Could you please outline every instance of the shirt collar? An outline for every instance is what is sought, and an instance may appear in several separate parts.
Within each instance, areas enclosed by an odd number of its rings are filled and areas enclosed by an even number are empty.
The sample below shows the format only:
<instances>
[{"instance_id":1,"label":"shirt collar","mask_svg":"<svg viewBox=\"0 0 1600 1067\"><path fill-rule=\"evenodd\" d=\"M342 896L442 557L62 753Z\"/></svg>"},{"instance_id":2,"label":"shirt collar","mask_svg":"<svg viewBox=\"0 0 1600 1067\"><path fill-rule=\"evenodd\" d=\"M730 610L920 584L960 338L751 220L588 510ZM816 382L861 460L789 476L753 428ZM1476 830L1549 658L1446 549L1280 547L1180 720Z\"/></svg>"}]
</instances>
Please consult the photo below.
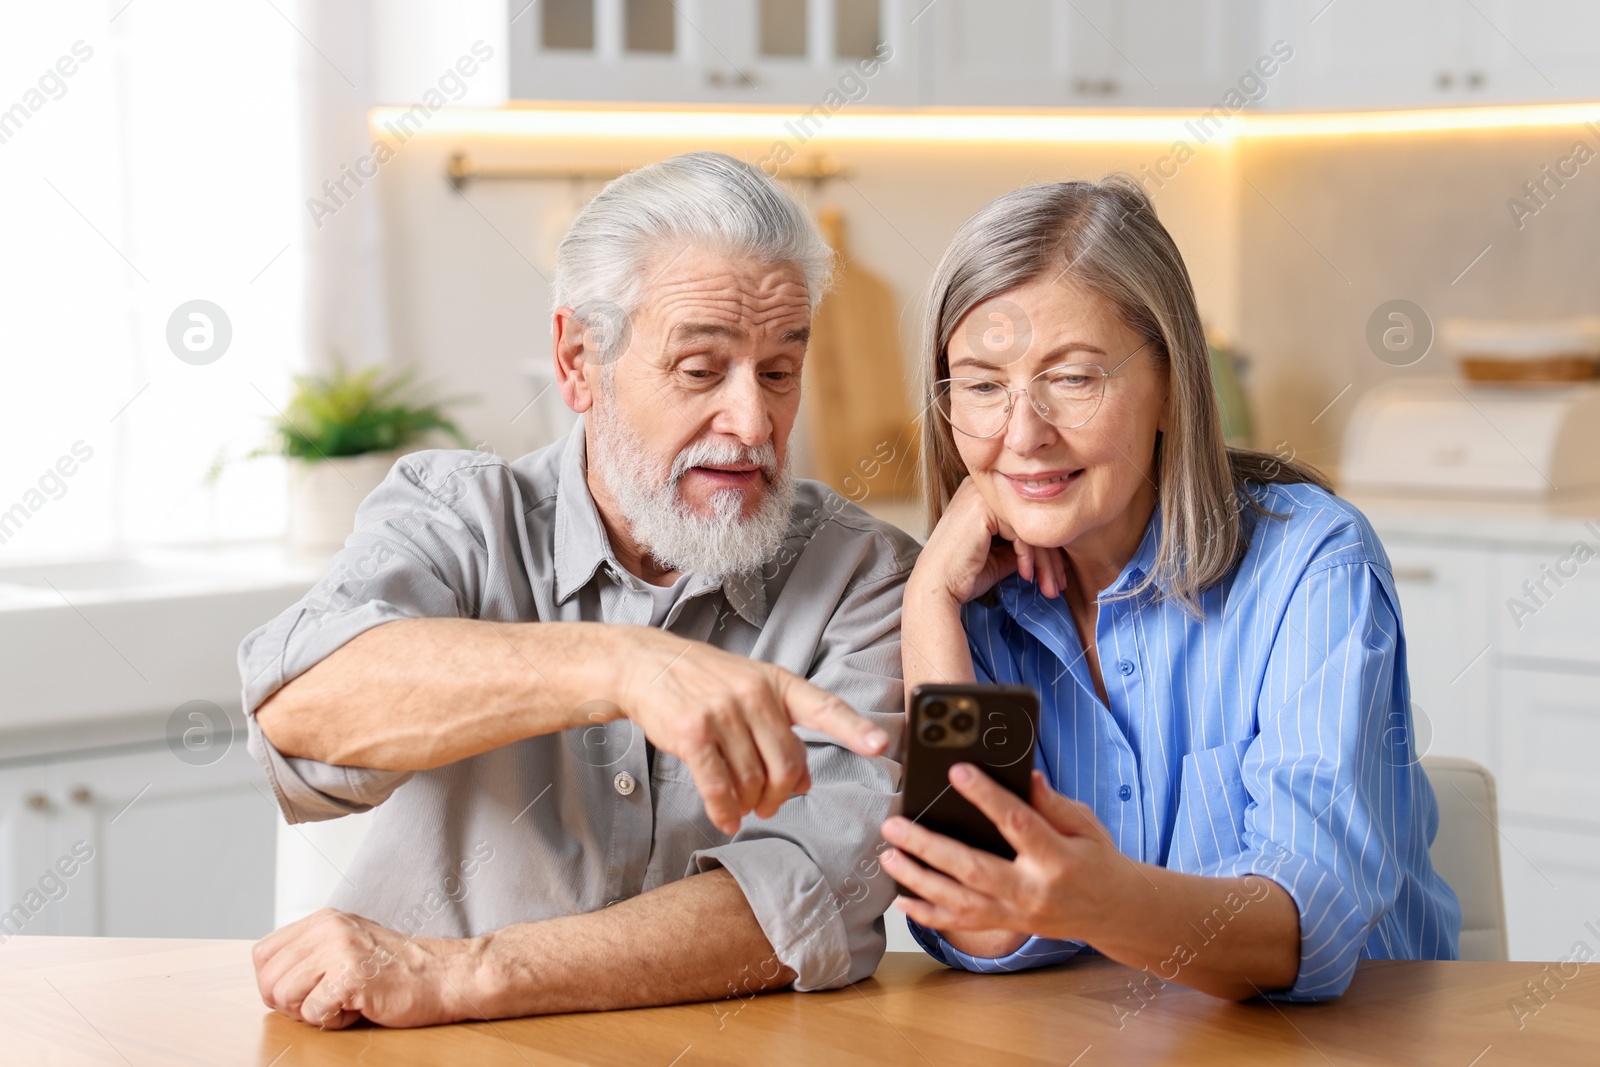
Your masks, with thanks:
<instances>
[{"instance_id":1,"label":"shirt collar","mask_svg":"<svg viewBox=\"0 0 1600 1067\"><path fill-rule=\"evenodd\" d=\"M1159 547L1161 527L1161 509L1158 502L1154 508L1135 554L1112 585L1102 592L1101 596L1131 591L1148 577L1154 577L1158 588L1166 590L1155 570Z\"/></svg>"},{"instance_id":2,"label":"shirt collar","mask_svg":"<svg viewBox=\"0 0 1600 1067\"><path fill-rule=\"evenodd\" d=\"M562 604L590 581L602 564L615 560L586 481L586 450L583 419L581 415L564 441L559 471L554 528L555 600Z\"/></svg>"},{"instance_id":3,"label":"shirt collar","mask_svg":"<svg viewBox=\"0 0 1600 1067\"><path fill-rule=\"evenodd\" d=\"M590 582L604 564L625 581L630 577L617 561L587 483L586 437L581 416L562 444L554 525L555 602L564 603ZM768 616L768 603L760 570L729 576L719 584L731 608L754 627L763 626ZM718 586L714 580L693 574L684 591L685 598L694 597Z\"/></svg>"}]
</instances>

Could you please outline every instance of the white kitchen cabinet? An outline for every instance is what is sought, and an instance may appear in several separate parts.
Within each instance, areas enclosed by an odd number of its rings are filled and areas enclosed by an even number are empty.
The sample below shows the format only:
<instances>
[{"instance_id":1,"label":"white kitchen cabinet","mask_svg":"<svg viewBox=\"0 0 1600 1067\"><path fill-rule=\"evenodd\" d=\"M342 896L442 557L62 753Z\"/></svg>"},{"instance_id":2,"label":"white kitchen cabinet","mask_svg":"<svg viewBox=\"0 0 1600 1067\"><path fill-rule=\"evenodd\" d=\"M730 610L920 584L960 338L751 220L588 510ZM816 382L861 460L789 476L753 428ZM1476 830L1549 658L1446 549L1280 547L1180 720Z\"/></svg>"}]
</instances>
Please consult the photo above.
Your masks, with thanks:
<instances>
[{"instance_id":1,"label":"white kitchen cabinet","mask_svg":"<svg viewBox=\"0 0 1600 1067\"><path fill-rule=\"evenodd\" d=\"M1207 107L1216 104L1254 61L1259 51L1258 0L678 0L543 0L537 8L511 21L509 31L511 96L520 99L630 100L815 105L832 90L871 105ZM880 40L888 57L860 95L845 79ZM630 26L652 26L649 34L632 33Z\"/></svg>"},{"instance_id":2,"label":"white kitchen cabinet","mask_svg":"<svg viewBox=\"0 0 1600 1067\"><path fill-rule=\"evenodd\" d=\"M1296 59L1284 69L1281 94L1267 100L1268 106L1324 110L1475 105L1585 99L1600 93L1600 5L1587 0L1415 0L1322 0L1308 5L1266 4L1261 19L1266 36L1287 39L1296 50Z\"/></svg>"},{"instance_id":3,"label":"white kitchen cabinet","mask_svg":"<svg viewBox=\"0 0 1600 1067\"><path fill-rule=\"evenodd\" d=\"M914 42L922 52L922 103L951 105L1205 108L1218 104L1257 57L1257 4L1252 0L939 0L918 20L928 24Z\"/></svg>"},{"instance_id":4,"label":"white kitchen cabinet","mask_svg":"<svg viewBox=\"0 0 1600 1067\"><path fill-rule=\"evenodd\" d=\"M1511 960L1555 960L1570 957L1575 942L1586 941L1593 947L1596 937L1585 924L1600 926L1600 830L1570 831L1539 821L1525 820L1513 814L1503 814L1501 860L1506 901Z\"/></svg>"},{"instance_id":5,"label":"white kitchen cabinet","mask_svg":"<svg viewBox=\"0 0 1600 1067\"><path fill-rule=\"evenodd\" d=\"M1499 799L1502 809L1527 816L1589 824L1600 835L1600 776L1595 773L1595 757L1600 751L1600 674L1590 672L1504 668L1497 672L1498 744L1501 765Z\"/></svg>"},{"instance_id":6,"label":"white kitchen cabinet","mask_svg":"<svg viewBox=\"0 0 1600 1067\"><path fill-rule=\"evenodd\" d=\"M1498 554L1494 581L1495 623L1498 649L1505 656L1520 660L1559 661L1588 664L1600 669L1600 560L1591 557L1598 546L1596 535L1587 531L1579 540L1588 547L1588 553L1574 552L1574 542L1557 543L1541 549L1509 549Z\"/></svg>"},{"instance_id":7,"label":"white kitchen cabinet","mask_svg":"<svg viewBox=\"0 0 1600 1067\"><path fill-rule=\"evenodd\" d=\"M921 17L929 24L919 39L927 66L923 76L924 102L932 104L1061 106L1072 102L1075 95L1102 103L1115 96L1114 73L1109 63L1100 62L1094 70L1081 69L1075 74L1080 84L1074 93L1074 60L1084 58L1071 53L1083 18L1059 0L940 0Z\"/></svg>"},{"instance_id":8,"label":"white kitchen cabinet","mask_svg":"<svg viewBox=\"0 0 1600 1067\"><path fill-rule=\"evenodd\" d=\"M271 928L277 812L263 774L246 750L235 650L243 636L299 599L323 571L325 559L287 554L276 546L240 546L154 552L119 558L0 568L0 646L6 659L4 699L0 699L0 920L21 902L26 933L121 936L258 937Z\"/></svg>"},{"instance_id":9,"label":"white kitchen cabinet","mask_svg":"<svg viewBox=\"0 0 1600 1067\"><path fill-rule=\"evenodd\" d=\"M1600 548L1600 537L1584 520L1600 511L1600 500L1571 502L1549 510L1373 499L1356 501L1366 511L1390 556L1402 605L1413 696L1432 726L1431 753L1469 757L1487 765L1496 777L1503 843L1501 858L1511 959L1552 960L1569 953L1587 921L1600 925L1600 777L1593 768L1600 745L1600 551L1579 563L1575 542ZM1538 604L1531 603L1525 582L1545 585ZM1535 607L1532 613L1510 610L1514 598Z\"/></svg>"},{"instance_id":10,"label":"white kitchen cabinet","mask_svg":"<svg viewBox=\"0 0 1600 1067\"><path fill-rule=\"evenodd\" d=\"M1272 31L1293 45L1295 57L1282 71L1273 105L1301 109L1370 108L1480 102L1487 98L1486 78L1478 55L1471 8L1455 0L1324 0L1317 5L1266 5L1277 9L1267 16Z\"/></svg>"},{"instance_id":11,"label":"white kitchen cabinet","mask_svg":"<svg viewBox=\"0 0 1600 1067\"><path fill-rule=\"evenodd\" d=\"M881 39L893 53L866 97L875 105L1212 108L1278 40L1293 48L1293 58L1264 82L1266 91L1250 108L1327 110L1475 105L1593 98L1600 93L1600 5L1588 0L1322 0L1304 3L1255 0L545 0L529 7L511 0L509 10L510 95L514 98L813 105L838 86L862 40Z\"/></svg>"},{"instance_id":12,"label":"white kitchen cabinet","mask_svg":"<svg viewBox=\"0 0 1600 1067\"><path fill-rule=\"evenodd\" d=\"M0 772L0 908L11 908L62 862L75 869L58 895L29 918L24 933L153 937L256 938L271 930L277 814L259 768L247 754L242 732L219 760L199 766L182 761L162 742L92 754L61 754Z\"/></svg>"},{"instance_id":13,"label":"white kitchen cabinet","mask_svg":"<svg viewBox=\"0 0 1600 1067\"><path fill-rule=\"evenodd\" d=\"M1104 32L1080 32L1078 36L1085 59L1083 77L1092 84L1089 68L1096 60L1109 69L1117 91L1108 103L1157 108L1209 108L1219 104L1261 57L1270 55L1272 39L1260 37L1259 5L1251 0L1098 0L1107 28ZM1271 102L1270 80L1266 79L1267 90L1260 103ZM1075 90L1081 82L1075 73Z\"/></svg>"},{"instance_id":14,"label":"white kitchen cabinet","mask_svg":"<svg viewBox=\"0 0 1600 1067\"><path fill-rule=\"evenodd\" d=\"M1496 770L1490 729L1488 681L1491 671L1488 597L1491 554L1487 548L1451 546L1391 537L1385 541L1401 603L1414 715L1419 744L1427 754L1470 758Z\"/></svg>"},{"instance_id":15,"label":"white kitchen cabinet","mask_svg":"<svg viewBox=\"0 0 1600 1067\"><path fill-rule=\"evenodd\" d=\"M29 765L0 769L0 939L19 934L59 934L60 914L44 902L52 894L52 883L41 886L40 880L49 875L55 856L51 853L50 792L50 770L45 767ZM29 899L30 892L39 894Z\"/></svg>"},{"instance_id":16,"label":"white kitchen cabinet","mask_svg":"<svg viewBox=\"0 0 1600 1067\"><path fill-rule=\"evenodd\" d=\"M543 0L518 16L521 5L513 0L508 40L511 96L517 99L819 105L828 99L879 106L916 104L916 77L910 40L916 11L909 0Z\"/></svg>"},{"instance_id":17,"label":"white kitchen cabinet","mask_svg":"<svg viewBox=\"0 0 1600 1067\"><path fill-rule=\"evenodd\" d=\"M1461 5L1472 17L1477 36L1476 48L1485 74L1484 95L1500 102L1591 99L1600 93L1600 5L1590 0L1475 0L1476 11Z\"/></svg>"}]
</instances>

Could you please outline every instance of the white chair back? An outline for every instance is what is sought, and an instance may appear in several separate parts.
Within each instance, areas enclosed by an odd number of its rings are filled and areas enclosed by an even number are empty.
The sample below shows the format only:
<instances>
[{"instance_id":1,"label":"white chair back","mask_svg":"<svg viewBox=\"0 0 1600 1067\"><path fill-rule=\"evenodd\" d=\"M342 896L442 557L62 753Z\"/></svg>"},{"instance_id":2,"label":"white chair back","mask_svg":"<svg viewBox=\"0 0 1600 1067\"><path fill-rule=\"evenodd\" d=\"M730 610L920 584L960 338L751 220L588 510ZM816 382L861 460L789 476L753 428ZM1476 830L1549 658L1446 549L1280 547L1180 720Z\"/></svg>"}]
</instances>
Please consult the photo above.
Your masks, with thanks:
<instances>
[{"instance_id":1,"label":"white chair back","mask_svg":"<svg viewBox=\"0 0 1600 1067\"><path fill-rule=\"evenodd\" d=\"M1461 758L1428 756L1421 761L1439 804L1439 829L1430 851L1433 867L1456 892L1462 908L1460 959L1478 961L1505 961L1509 957L1500 858L1500 840L1495 782L1489 770L1477 762Z\"/></svg>"}]
</instances>

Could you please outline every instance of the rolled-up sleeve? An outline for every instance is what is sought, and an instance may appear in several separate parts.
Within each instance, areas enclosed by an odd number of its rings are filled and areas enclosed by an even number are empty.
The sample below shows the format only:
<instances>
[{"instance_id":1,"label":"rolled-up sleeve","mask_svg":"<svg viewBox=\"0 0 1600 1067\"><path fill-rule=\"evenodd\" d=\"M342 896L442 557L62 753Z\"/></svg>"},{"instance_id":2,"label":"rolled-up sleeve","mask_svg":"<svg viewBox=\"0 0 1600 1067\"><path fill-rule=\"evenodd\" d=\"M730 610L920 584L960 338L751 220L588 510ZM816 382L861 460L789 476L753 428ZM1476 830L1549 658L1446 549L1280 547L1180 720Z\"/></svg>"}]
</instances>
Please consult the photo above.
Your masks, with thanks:
<instances>
[{"instance_id":1,"label":"rolled-up sleeve","mask_svg":"<svg viewBox=\"0 0 1600 1067\"><path fill-rule=\"evenodd\" d=\"M497 502L516 489L509 471L498 461L479 461L468 453L429 452L403 457L359 508L354 530L320 582L303 599L244 638L238 653L250 752L263 767L278 804L290 823L328 819L365 811L381 803L411 776L411 772L337 766L281 754L259 727L254 712L279 689L364 632L390 621L423 617L473 617L478 584L488 565L483 533L456 508L459 503L492 515Z\"/></svg>"},{"instance_id":2,"label":"rolled-up sleeve","mask_svg":"<svg viewBox=\"0 0 1600 1067\"><path fill-rule=\"evenodd\" d=\"M876 858L883 845L879 832L899 784L900 766L893 759L861 757L819 732L798 729L807 746L812 789L787 801L771 820L749 819L730 843L694 852L689 874L723 866L737 880L778 961L795 971L794 989L801 991L835 988L870 976L885 951L884 915L897 891ZM903 686L899 631L902 589L915 549L881 544L857 572L864 575L843 598L823 631L808 678L890 733L893 752L903 723Z\"/></svg>"},{"instance_id":3,"label":"rolled-up sleeve","mask_svg":"<svg viewBox=\"0 0 1600 1067\"><path fill-rule=\"evenodd\" d=\"M1413 801L1412 753L1397 753L1384 737L1394 715L1408 716L1404 673L1399 671L1399 616L1371 563L1327 565L1306 573L1291 596L1271 653L1259 709L1260 733L1244 753L1241 770L1245 794L1243 850L1193 873L1224 877L1263 876L1287 890L1299 912L1300 970L1292 988L1271 995L1286 1000L1319 1000L1337 996L1347 988L1370 933L1396 901L1402 874L1400 859Z\"/></svg>"},{"instance_id":4,"label":"rolled-up sleeve","mask_svg":"<svg viewBox=\"0 0 1600 1067\"><path fill-rule=\"evenodd\" d=\"M979 973L1004 973L1046 966L1069 960L1084 950L1086 944L1076 941L1030 936L1019 948L1002 957L979 957L957 950L938 932L924 927L908 919L907 926L914 939L930 956L951 967Z\"/></svg>"}]
</instances>

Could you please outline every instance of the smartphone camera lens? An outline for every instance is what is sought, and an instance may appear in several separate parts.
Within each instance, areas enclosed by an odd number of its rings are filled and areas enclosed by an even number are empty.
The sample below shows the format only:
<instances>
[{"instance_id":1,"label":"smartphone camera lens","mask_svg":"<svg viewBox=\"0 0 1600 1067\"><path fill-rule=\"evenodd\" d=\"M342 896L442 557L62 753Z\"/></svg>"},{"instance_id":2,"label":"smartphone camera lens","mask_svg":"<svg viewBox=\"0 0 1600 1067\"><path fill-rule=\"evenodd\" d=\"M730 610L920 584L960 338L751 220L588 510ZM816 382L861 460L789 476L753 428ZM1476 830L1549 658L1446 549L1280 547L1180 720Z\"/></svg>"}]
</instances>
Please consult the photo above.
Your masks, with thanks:
<instances>
[{"instance_id":1,"label":"smartphone camera lens","mask_svg":"<svg viewBox=\"0 0 1600 1067\"><path fill-rule=\"evenodd\" d=\"M949 724L951 729L959 733L963 733L972 729L975 724L975 720L971 713L963 711L952 716Z\"/></svg>"},{"instance_id":2,"label":"smartphone camera lens","mask_svg":"<svg viewBox=\"0 0 1600 1067\"><path fill-rule=\"evenodd\" d=\"M926 724L922 730L922 736L925 742L931 744L938 744L943 741L946 735L946 728L940 724L935 722Z\"/></svg>"},{"instance_id":3,"label":"smartphone camera lens","mask_svg":"<svg viewBox=\"0 0 1600 1067\"><path fill-rule=\"evenodd\" d=\"M934 700L925 704L923 710L923 714L926 719L933 720L938 720L944 718L947 712L947 707L942 701Z\"/></svg>"}]
</instances>

